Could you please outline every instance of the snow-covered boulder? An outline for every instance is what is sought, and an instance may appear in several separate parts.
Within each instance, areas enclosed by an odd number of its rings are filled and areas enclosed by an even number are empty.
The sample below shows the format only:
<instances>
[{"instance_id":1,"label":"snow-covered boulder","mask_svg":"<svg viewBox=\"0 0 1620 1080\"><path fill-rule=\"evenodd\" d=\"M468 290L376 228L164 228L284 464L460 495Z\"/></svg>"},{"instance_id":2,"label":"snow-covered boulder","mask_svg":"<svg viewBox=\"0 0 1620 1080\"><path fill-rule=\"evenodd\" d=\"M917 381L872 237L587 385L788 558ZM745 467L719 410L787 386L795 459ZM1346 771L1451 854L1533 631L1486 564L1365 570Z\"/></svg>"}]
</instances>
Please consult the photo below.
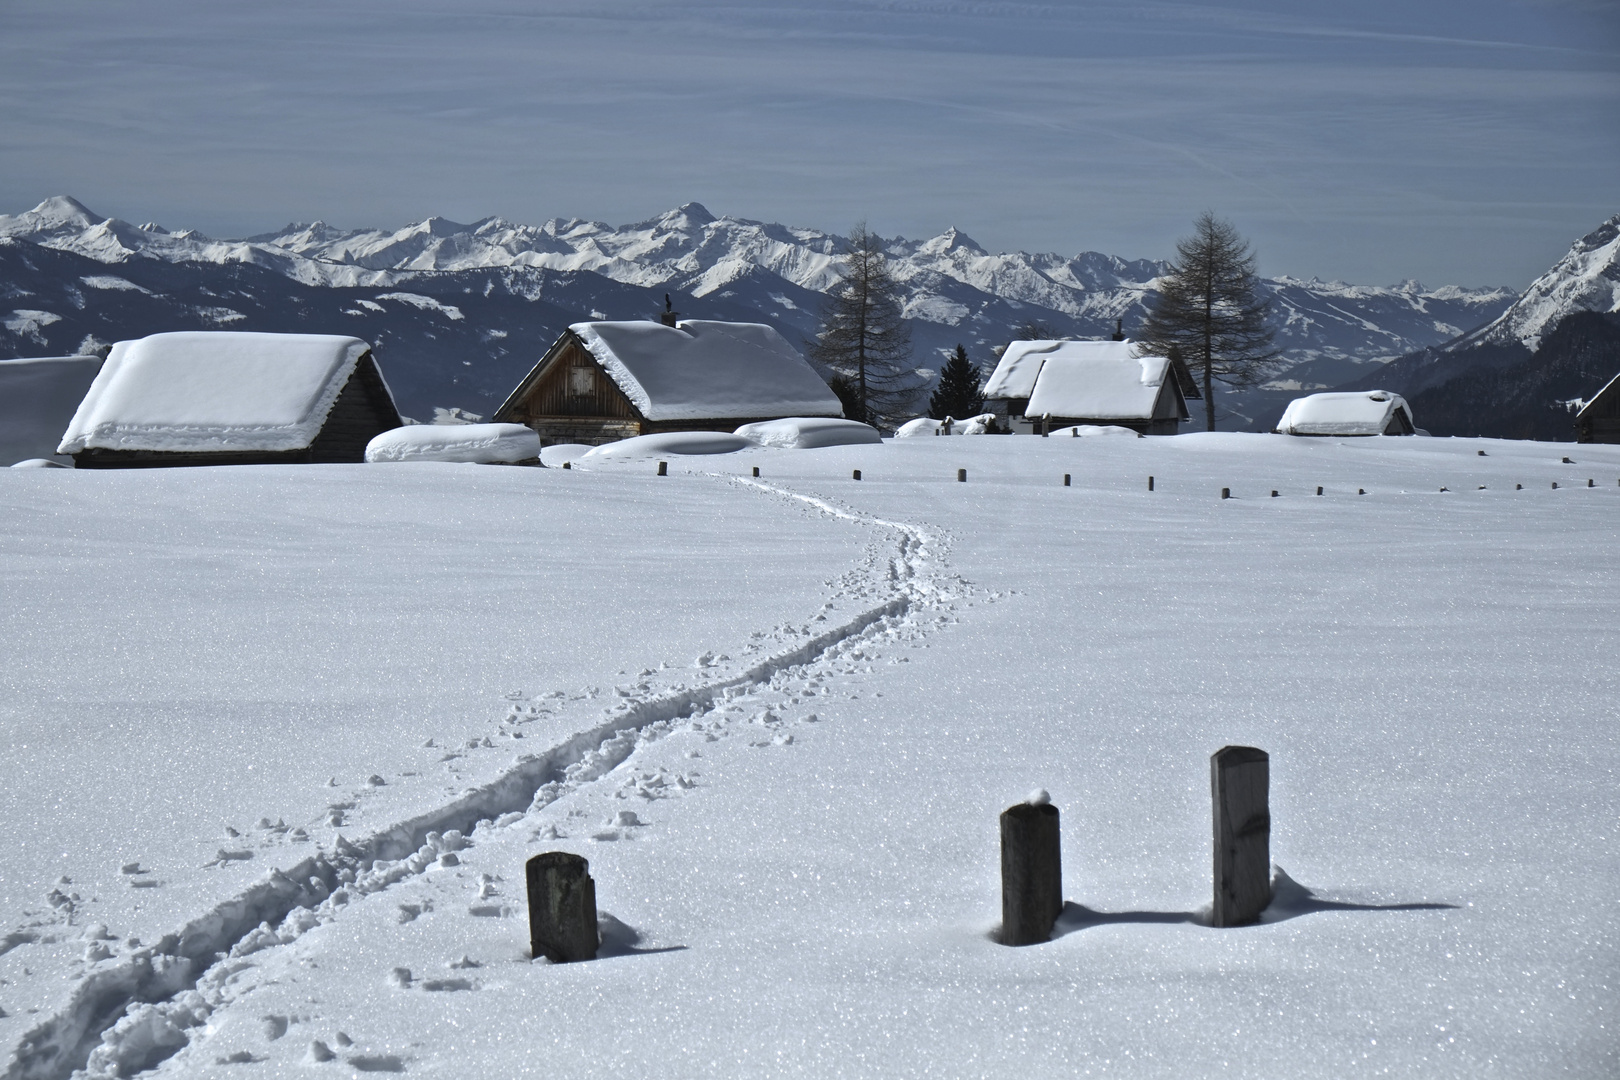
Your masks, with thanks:
<instances>
[{"instance_id":1,"label":"snow-covered boulder","mask_svg":"<svg viewBox=\"0 0 1620 1080\"><path fill-rule=\"evenodd\" d=\"M692 431L688 432L671 432L639 436L598 446L582 456L585 461L622 460L677 455L710 455L731 453L758 445L747 438L728 432Z\"/></svg>"},{"instance_id":2,"label":"snow-covered boulder","mask_svg":"<svg viewBox=\"0 0 1620 1080\"><path fill-rule=\"evenodd\" d=\"M1114 436L1141 437L1140 433L1130 428L1116 425L1074 425L1049 432L1051 437L1099 437Z\"/></svg>"},{"instance_id":3,"label":"snow-covered boulder","mask_svg":"<svg viewBox=\"0 0 1620 1080\"><path fill-rule=\"evenodd\" d=\"M903 438L944 435L982 435L990 432L997 418L991 412L960 420L948 417L944 420L936 420L925 417L919 417L900 426L894 437Z\"/></svg>"},{"instance_id":4,"label":"snow-covered boulder","mask_svg":"<svg viewBox=\"0 0 1620 1080\"><path fill-rule=\"evenodd\" d=\"M875 428L857 421L824 417L790 417L777 420L747 424L737 428L735 434L759 445L787 449L805 449L836 446L881 443L881 435Z\"/></svg>"},{"instance_id":5,"label":"snow-covered boulder","mask_svg":"<svg viewBox=\"0 0 1620 1080\"><path fill-rule=\"evenodd\" d=\"M473 463L506 463L535 460L541 456L540 438L532 429L517 424L448 424L444 425L415 425L396 428L376 436L367 445L364 458L368 462L433 461Z\"/></svg>"}]
</instances>

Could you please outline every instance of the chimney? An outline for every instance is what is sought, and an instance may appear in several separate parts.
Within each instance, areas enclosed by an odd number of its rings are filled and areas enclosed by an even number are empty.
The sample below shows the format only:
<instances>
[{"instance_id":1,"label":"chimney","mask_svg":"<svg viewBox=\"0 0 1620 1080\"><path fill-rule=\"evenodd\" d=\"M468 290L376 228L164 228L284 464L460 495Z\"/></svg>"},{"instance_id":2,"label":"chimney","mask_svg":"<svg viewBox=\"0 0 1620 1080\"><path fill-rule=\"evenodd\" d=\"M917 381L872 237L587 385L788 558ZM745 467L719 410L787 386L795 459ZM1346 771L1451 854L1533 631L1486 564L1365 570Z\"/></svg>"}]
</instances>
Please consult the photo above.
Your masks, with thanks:
<instances>
[{"instance_id":1,"label":"chimney","mask_svg":"<svg viewBox=\"0 0 1620 1080\"><path fill-rule=\"evenodd\" d=\"M1125 341L1125 336L1122 329L1122 318L1116 320L1116 329L1112 336L1112 341Z\"/></svg>"},{"instance_id":2,"label":"chimney","mask_svg":"<svg viewBox=\"0 0 1620 1080\"><path fill-rule=\"evenodd\" d=\"M665 300L665 310L659 314L660 320L663 325L670 327L675 327L678 319L679 313L673 310L672 303L670 295L666 293L664 298Z\"/></svg>"}]
</instances>

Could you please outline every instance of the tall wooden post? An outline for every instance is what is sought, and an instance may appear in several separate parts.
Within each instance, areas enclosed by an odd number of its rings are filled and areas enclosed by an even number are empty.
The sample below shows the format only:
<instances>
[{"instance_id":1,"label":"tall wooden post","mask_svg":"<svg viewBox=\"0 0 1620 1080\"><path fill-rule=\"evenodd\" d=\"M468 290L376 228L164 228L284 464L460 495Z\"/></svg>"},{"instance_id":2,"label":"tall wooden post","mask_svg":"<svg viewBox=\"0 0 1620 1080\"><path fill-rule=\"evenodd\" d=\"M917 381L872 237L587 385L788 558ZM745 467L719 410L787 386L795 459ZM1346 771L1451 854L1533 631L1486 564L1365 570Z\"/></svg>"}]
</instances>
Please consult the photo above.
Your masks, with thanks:
<instances>
[{"instance_id":1,"label":"tall wooden post","mask_svg":"<svg viewBox=\"0 0 1620 1080\"><path fill-rule=\"evenodd\" d=\"M1048 803L1023 802L1008 808L1000 816L1001 860L1003 893L1001 943L1012 947L1048 942L1052 927L1063 906L1058 808Z\"/></svg>"},{"instance_id":2,"label":"tall wooden post","mask_svg":"<svg viewBox=\"0 0 1620 1080\"><path fill-rule=\"evenodd\" d=\"M1147 487L1149 492L1153 492L1155 489L1155 477L1151 475L1148 478L1148 483Z\"/></svg>"},{"instance_id":3,"label":"tall wooden post","mask_svg":"<svg viewBox=\"0 0 1620 1080\"><path fill-rule=\"evenodd\" d=\"M1211 924L1217 927L1239 926L1255 921L1271 900L1269 847L1270 821L1268 800L1269 760L1267 753L1251 747L1226 746L1211 756L1211 777L1213 812L1214 894Z\"/></svg>"},{"instance_id":4,"label":"tall wooden post","mask_svg":"<svg viewBox=\"0 0 1620 1080\"><path fill-rule=\"evenodd\" d=\"M1063 477L1063 486L1071 486L1071 474L1066 473Z\"/></svg>"},{"instance_id":5,"label":"tall wooden post","mask_svg":"<svg viewBox=\"0 0 1620 1080\"><path fill-rule=\"evenodd\" d=\"M525 866L532 954L536 958L544 956L556 963L590 960L596 958L599 942L594 882L588 872L588 861L580 856L563 852L548 852L529 859Z\"/></svg>"}]
</instances>

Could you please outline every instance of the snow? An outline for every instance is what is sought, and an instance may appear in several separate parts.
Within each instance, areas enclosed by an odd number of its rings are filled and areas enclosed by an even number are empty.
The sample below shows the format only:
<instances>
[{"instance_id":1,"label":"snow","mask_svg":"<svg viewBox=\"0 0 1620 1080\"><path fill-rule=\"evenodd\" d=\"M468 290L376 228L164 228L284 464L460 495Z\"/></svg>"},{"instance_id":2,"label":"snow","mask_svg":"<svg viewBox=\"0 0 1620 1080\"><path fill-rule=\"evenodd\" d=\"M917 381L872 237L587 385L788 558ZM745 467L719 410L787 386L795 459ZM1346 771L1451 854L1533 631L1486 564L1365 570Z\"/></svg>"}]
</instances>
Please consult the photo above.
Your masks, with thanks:
<instances>
[{"instance_id":1,"label":"snow","mask_svg":"<svg viewBox=\"0 0 1620 1080\"><path fill-rule=\"evenodd\" d=\"M451 321L459 321L464 319L464 314L457 306L444 304L437 299L424 295L406 292L391 292L378 295L376 300L391 300L405 303L422 310L436 311L442 313ZM367 305L371 307L376 307L375 303ZM366 300L360 303L367 304Z\"/></svg>"},{"instance_id":2,"label":"snow","mask_svg":"<svg viewBox=\"0 0 1620 1080\"><path fill-rule=\"evenodd\" d=\"M565 470L332 467L0 472L2 817L15 824L0 859L0 1061L10 1076L66 1076L76 1064L185 1077L397 1069L424 1076L1361 1076L1612 1076L1620 922L1613 844L1619 569L1609 559L1620 502L1620 447L1456 439L1302 439L1200 434L1157 439L933 439L670 460L670 477L608 455ZM1217 931L1198 920L1210 893L1208 755L1230 743L1270 753L1274 901L1259 926ZM996 814L1039 787L1062 812L1065 909L1051 943L1011 950L990 940L999 912ZM605 946L592 964L529 961L522 862L549 849L589 858Z\"/></svg>"},{"instance_id":3,"label":"snow","mask_svg":"<svg viewBox=\"0 0 1620 1080\"><path fill-rule=\"evenodd\" d=\"M655 322L586 322L570 326L622 391L648 420L752 419L785 416L841 416L841 405L822 379L781 335L765 324L686 320L671 328Z\"/></svg>"},{"instance_id":4,"label":"snow","mask_svg":"<svg viewBox=\"0 0 1620 1080\"><path fill-rule=\"evenodd\" d=\"M539 437L531 428L513 424L450 424L446 425L413 425L397 428L378 435L368 443L365 454L366 462L435 461L473 463L514 462L539 459L541 450Z\"/></svg>"},{"instance_id":5,"label":"snow","mask_svg":"<svg viewBox=\"0 0 1620 1080\"><path fill-rule=\"evenodd\" d=\"M811 449L833 446L881 443L881 436L875 428L857 421L824 417L789 417L784 419L747 424L737 428L735 434L759 445L783 449Z\"/></svg>"},{"instance_id":6,"label":"snow","mask_svg":"<svg viewBox=\"0 0 1620 1080\"><path fill-rule=\"evenodd\" d=\"M541 462L548 467L560 467L566 462L570 462L588 453L596 447L588 444L555 444L541 448Z\"/></svg>"},{"instance_id":7,"label":"snow","mask_svg":"<svg viewBox=\"0 0 1620 1080\"><path fill-rule=\"evenodd\" d=\"M1075 425L1050 431L1050 437L1058 438L1065 437L1078 437L1083 438L1121 436L1134 438L1142 436L1135 429L1114 425Z\"/></svg>"},{"instance_id":8,"label":"snow","mask_svg":"<svg viewBox=\"0 0 1620 1080\"><path fill-rule=\"evenodd\" d=\"M315 439L339 393L370 346L358 339L340 336L217 332L176 332L116 343L68 426L57 452L67 454L91 447L127 450L182 451L283 451L304 448Z\"/></svg>"},{"instance_id":9,"label":"snow","mask_svg":"<svg viewBox=\"0 0 1620 1080\"><path fill-rule=\"evenodd\" d=\"M1034 340L1012 342L1007 346L984 388L985 399L1029 398L1033 395L1038 379L1045 364L1054 357L1061 357L1125 360L1131 358L1135 345L1129 341L1070 341Z\"/></svg>"},{"instance_id":10,"label":"snow","mask_svg":"<svg viewBox=\"0 0 1620 1080\"><path fill-rule=\"evenodd\" d=\"M753 441L740 435L725 432L691 431L661 433L634 437L613 442L593 448L583 455L581 459L596 460L612 459L623 460L642 460L670 455L693 455L700 456L732 453L756 446Z\"/></svg>"},{"instance_id":11,"label":"snow","mask_svg":"<svg viewBox=\"0 0 1620 1080\"><path fill-rule=\"evenodd\" d=\"M1312 394L1289 402L1276 429L1283 434L1308 435L1370 436L1383 435L1398 409L1404 411L1408 419L1412 420L1410 408L1402 396L1379 390L1363 392L1336 392Z\"/></svg>"},{"instance_id":12,"label":"snow","mask_svg":"<svg viewBox=\"0 0 1620 1080\"><path fill-rule=\"evenodd\" d=\"M0 361L0 465L9 465L28 459L53 457L70 421L101 366L101 360L96 357L51 357Z\"/></svg>"},{"instance_id":13,"label":"snow","mask_svg":"<svg viewBox=\"0 0 1620 1080\"><path fill-rule=\"evenodd\" d=\"M1057 416L1102 419L1151 419L1164 381L1169 373L1169 361L1163 357L1110 355L1099 349L1061 348L1050 355L1041 370L1025 411L1026 417ZM1066 343L1074 345L1091 344L1121 345L1126 343Z\"/></svg>"},{"instance_id":14,"label":"snow","mask_svg":"<svg viewBox=\"0 0 1620 1080\"><path fill-rule=\"evenodd\" d=\"M901 425L895 433L895 438L911 438L944 434L953 435L981 435L986 433L995 420L994 414L986 413L964 419L947 418L952 420L950 431L944 431L945 421L922 417L916 418Z\"/></svg>"}]
</instances>

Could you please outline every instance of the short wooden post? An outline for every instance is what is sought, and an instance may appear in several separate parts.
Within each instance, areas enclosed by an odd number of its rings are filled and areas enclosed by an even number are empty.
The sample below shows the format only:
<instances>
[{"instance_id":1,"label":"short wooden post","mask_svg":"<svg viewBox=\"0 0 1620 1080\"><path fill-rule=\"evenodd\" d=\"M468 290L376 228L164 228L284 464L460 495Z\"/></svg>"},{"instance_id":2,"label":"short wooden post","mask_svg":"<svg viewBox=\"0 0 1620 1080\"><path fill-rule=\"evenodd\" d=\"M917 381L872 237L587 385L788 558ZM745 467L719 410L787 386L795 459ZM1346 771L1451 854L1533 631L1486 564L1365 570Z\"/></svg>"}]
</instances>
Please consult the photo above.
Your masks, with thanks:
<instances>
[{"instance_id":1,"label":"short wooden post","mask_svg":"<svg viewBox=\"0 0 1620 1080\"><path fill-rule=\"evenodd\" d=\"M1560 463L1569 464L1575 463L1567 456L1563 456Z\"/></svg>"},{"instance_id":2,"label":"short wooden post","mask_svg":"<svg viewBox=\"0 0 1620 1080\"><path fill-rule=\"evenodd\" d=\"M1023 802L1008 808L1000 816L1001 862L1003 891L1001 944L1018 947L1049 941L1053 925L1063 906L1061 879L1059 809L1048 802Z\"/></svg>"},{"instance_id":3,"label":"short wooden post","mask_svg":"<svg viewBox=\"0 0 1620 1080\"><path fill-rule=\"evenodd\" d=\"M1230 489L1226 487L1221 488L1220 498L1223 500L1230 499Z\"/></svg>"},{"instance_id":4,"label":"short wooden post","mask_svg":"<svg viewBox=\"0 0 1620 1080\"><path fill-rule=\"evenodd\" d=\"M571 470L571 461L564 461L562 465L562 469L567 470Z\"/></svg>"},{"instance_id":5,"label":"short wooden post","mask_svg":"<svg viewBox=\"0 0 1620 1080\"><path fill-rule=\"evenodd\" d=\"M659 476L667 476L667 461L658 461L657 474Z\"/></svg>"},{"instance_id":6,"label":"short wooden post","mask_svg":"<svg viewBox=\"0 0 1620 1080\"><path fill-rule=\"evenodd\" d=\"M1477 452L1478 456L1488 456L1484 450L1478 450Z\"/></svg>"},{"instance_id":7,"label":"short wooden post","mask_svg":"<svg viewBox=\"0 0 1620 1080\"><path fill-rule=\"evenodd\" d=\"M1522 490L1522 483L1515 483L1515 490Z\"/></svg>"},{"instance_id":8,"label":"short wooden post","mask_svg":"<svg viewBox=\"0 0 1620 1080\"><path fill-rule=\"evenodd\" d=\"M1558 483L1554 480L1551 485L1552 489L1555 490L1558 488Z\"/></svg>"},{"instance_id":9,"label":"short wooden post","mask_svg":"<svg viewBox=\"0 0 1620 1080\"><path fill-rule=\"evenodd\" d=\"M1276 489L1272 489L1270 495L1270 497L1274 498L1279 497L1279 493Z\"/></svg>"},{"instance_id":10,"label":"short wooden post","mask_svg":"<svg viewBox=\"0 0 1620 1080\"><path fill-rule=\"evenodd\" d=\"M1251 747L1226 746L1210 757L1213 812L1214 898L1210 924L1216 927L1232 927L1254 922L1271 900L1269 847L1270 823L1268 800L1269 762L1267 753Z\"/></svg>"},{"instance_id":11,"label":"short wooden post","mask_svg":"<svg viewBox=\"0 0 1620 1080\"><path fill-rule=\"evenodd\" d=\"M1151 475L1148 478L1148 482L1147 489L1152 493L1155 489L1155 477Z\"/></svg>"},{"instance_id":12,"label":"short wooden post","mask_svg":"<svg viewBox=\"0 0 1620 1080\"><path fill-rule=\"evenodd\" d=\"M556 963L590 960L596 958L599 942L594 882L588 872L588 861L581 856L564 852L548 852L529 859L525 866L532 954L536 958L544 956Z\"/></svg>"},{"instance_id":13,"label":"short wooden post","mask_svg":"<svg viewBox=\"0 0 1620 1080\"><path fill-rule=\"evenodd\" d=\"M1063 479L1063 486L1071 486L1071 474L1064 474Z\"/></svg>"},{"instance_id":14,"label":"short wooden post","mask_svg":"<svg viewBox=\"0 0 1620 1080\"><path fill-rule=\"evenodd\" d=\"M1358 488L1358 495L1366 495L1365 489Z\"/></svg>"},{"instance_id":15,"label":"short wooden post","mask_svg":"<svg viewBox=\"0 0 1620 1080\"><path fill-rule=\"evenodd\" d=\"M1595 487L1594 479L1589 478L1588 483L1589 488Z\"/></svg>"},{"instance_id":16,"label":"short wooden post","mask_svg":"<svg viewBox=\"0 0 1620 1080\"><path fill-rule=\"evenodd\" d=\"M1322 486L1318 485L1316 489L1316 495L1321 497L1324 493L1324 490Z\"/></svg>"},{"instance_id":17,"label":"short wooden post","mask_svg":"<svg viewBox=\"0 0 1620 1080\"><path fill-rule=\"evenodd\" d=\"M966 482L967 478L967 470L964 468L959 468L957 472L957 478L958 482Z\"/></svg>"},{"instance_id":18,"label":"short wooden post","mask_svg":"<svg viewBox=\"0 0 1620 1080\"><path fill-rule=\"evenodd\" d=\"M752 469L752 476L757 479L760 475L760 470L758 466L754 466Z\"/></svg>"},{"instance_id":19,"label":"short wooden post","mask_svg":"<svg viewBox=\"0 0 1620 1080\"><path fill-rule=\"evenodd\" d=\"M853 480L857 481L861 480L861 469L854 469L852 472L852 476Z\"/></svg>"}]
</instances>

